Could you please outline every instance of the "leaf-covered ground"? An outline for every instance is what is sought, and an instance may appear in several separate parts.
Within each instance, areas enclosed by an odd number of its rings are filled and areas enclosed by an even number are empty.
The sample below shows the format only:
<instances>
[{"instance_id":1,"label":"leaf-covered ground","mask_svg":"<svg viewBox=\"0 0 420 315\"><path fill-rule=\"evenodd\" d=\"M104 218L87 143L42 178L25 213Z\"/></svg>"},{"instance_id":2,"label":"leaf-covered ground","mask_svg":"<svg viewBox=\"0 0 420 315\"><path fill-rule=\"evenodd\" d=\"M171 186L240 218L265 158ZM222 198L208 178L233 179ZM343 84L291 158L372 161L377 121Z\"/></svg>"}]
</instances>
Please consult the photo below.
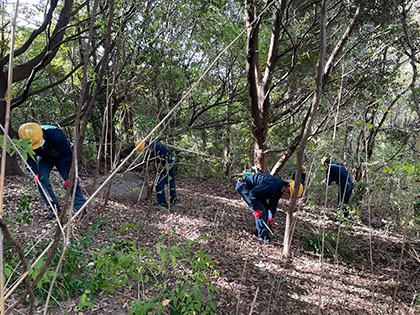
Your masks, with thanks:
<instances>
[{"instance_id":1,"label":"leaf-covered ground","mask_svg":"<svg viewBox=\"0 0 420 315\"><path fill-rule=\"evenodd\" d=\"M177 190L180 203L168 210L160 209L146 200L139 207L111 200L104 209L102 198L95 199L90 207L88 219L76 225L72 232L72 242L79 242L82 233L98 225L92 251L118 239L135 240L142 246L154 251L158 242L176 243L185 240L195 240L213 260L220 275L212 278L213 283L220 291L212 297L217 304L217 314L337 314L392 314L391 309L394 305L394 314L419 314L420 270L418 237L409 232L402 264L402 271L394 304L393 299L403 237L380 219L371 214L371 225L375 228L369 229L369 212L366 207L359 222L340 226L334 218L335 214L323 210L322 206L307 206L301 201L292 243L293 255L288 261L282 257L282 246L285 216L281 209L286 209L289 201L281 200L274 225L274 239L279 246L261 245L253 234L254 222L249 209L234 190L234 180L203 178L177 178ZM22 217L17 211L23 198L30 201L29 208L33 217L28 224L14 224L16 238L26 249L43 238L49 239L56 223L45 220L45 211L40 198L31 181L24 177L6 178L4 206L4 213L10 217ZM120 287L111 294L96 294L93 307L83 314L128 314L130 303L139 298L138 285ZM338 259L326 258L321 262L319 255L306 245L316 242L316 231L322 231L325 226L326 252L335 251L335 238L329 237L339 230L342 243L338 247ZM56 314L78 314L76 306L80 300L72 299L60 303L51 313ZM21 306L11 314L26 314L26 306ZM6 308L18 297L13 294L6 302ZM121 232L121 227L131 222L141 229L129 226Z\"/></svg>"}]
</instances>

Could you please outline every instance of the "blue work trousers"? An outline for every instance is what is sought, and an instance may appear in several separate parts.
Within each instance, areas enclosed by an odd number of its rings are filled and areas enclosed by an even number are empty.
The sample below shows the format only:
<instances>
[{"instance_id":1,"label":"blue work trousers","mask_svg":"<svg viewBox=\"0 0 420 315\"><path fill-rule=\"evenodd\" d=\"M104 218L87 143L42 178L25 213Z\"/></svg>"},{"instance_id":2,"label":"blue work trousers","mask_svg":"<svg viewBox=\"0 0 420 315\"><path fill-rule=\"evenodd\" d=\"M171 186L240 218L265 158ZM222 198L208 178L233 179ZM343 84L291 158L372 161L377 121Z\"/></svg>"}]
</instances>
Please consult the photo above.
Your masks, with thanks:
<instances>
[{"instance_id":1,"label":"blue work trousers","mask_svg":"<svg viewBox=\"0 0 420 315\"><path fill-rule=\"evenodd\" d=\"M176 191L175 178L175 170L176 166L175 159L169 163L163 163L163 168L159 176L159 179L156 185L155 190L156 190L157 202L160 204L165 205L167 204L165 192L165 186L169 183L169 189L170 203L172 204L176 203L177 199Z\"/></svg>"},{"instance_id":2,"label":"blue work trousers","mask_svg":"<svg viewBox=\"0 0 420 315\"><path fill-rule=\"evenodd\" d=\"M72 161L71 158L64 159L51 160L43 158L38 156L37 159L38 175L41 180L41 182L50 197L53 204L60 204L54 193L50 181L50 174L54 165L64 180L63 184L68 179ZM77 183L75 195L74 207L77 211L83 206L86 201L79 183ZM38 184L38 189L46 205L49 206L47 199L42 190ZM73 187L71 187L71 191L73 192Z\"/></svg>"},{"instance_id":3,"label":"blue work trousers","mask_svg":"<svg viewBox=\"0 0 420 315\"><path fill-rule=\"evenodd\" d=\"M252 207L251 201L249 197L249 189L244 182L239 182L239 180L236 184L235 190L239 193L250 208L250 209L255 221L255 226L257 231L257 235L262 238L266 238L270 236L270 233L266 226L268 226L268 218L274 216L275 214L268 210L268 204L260 200L255 200ZM261 214L260 219L255 218L254 214L254 210L260 210Z\"/></svg>"},{"instance_id":4,"label":"blue work trousers","mask_svg":"<svg viewBox=\"0 0 420 315\"><path fill-rule=\"evenodd\" d=\"M338 196L337 207L338 209L342 205L344 212L345 216L349 215L348 214L348 208L352 191L354 187L354 183L352 182L347 182L347 184L343 186L341 184L338 190ZM344 195L344 200L343 198Z\"/></svg>"},{"instance_id":5,"label":"blue work trousers","mask_svg":"<svg viewBox=\"0 0 420 315\"><path fill-rule=\"evenodd\" d=\"M340 205L341 203L346 204L348 205L350 200L351 194L354 187L354 184L352 183L347 183L347 185L342 186L340 185L338 193L338 203L336 204ZM344 200L343 198L344 195Z\"/></svg>"}]
</instances>

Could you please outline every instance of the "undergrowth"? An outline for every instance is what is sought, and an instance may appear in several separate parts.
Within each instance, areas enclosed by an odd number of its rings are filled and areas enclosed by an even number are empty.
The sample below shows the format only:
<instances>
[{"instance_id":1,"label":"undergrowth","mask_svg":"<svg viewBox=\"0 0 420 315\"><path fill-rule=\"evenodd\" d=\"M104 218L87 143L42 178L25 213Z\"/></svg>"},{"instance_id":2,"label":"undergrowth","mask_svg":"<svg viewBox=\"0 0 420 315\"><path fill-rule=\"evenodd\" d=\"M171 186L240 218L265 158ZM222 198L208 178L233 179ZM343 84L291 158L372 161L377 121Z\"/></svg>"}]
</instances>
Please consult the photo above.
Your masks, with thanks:
<instances>
[{"instance_id":1,"label":"undergrowth","mask_svg":"<svg viewBox=\"0 0 420 315\"><path fill-rule=\"evenodd\" d=\"M338 232L338 230L333 230L329 231L325 231L324 238L324 257L329 258L333 258L337 254L340 258L348 260L353 260L356 255L356 251L352 247L356 240L357 240L357 236L348 235L342 231ZM318 230L312 225L311 228L307 229L303 237L303 249L308 250L320 255L322 253L323 235L322 230Z\"/></svg>"},{"instance_id":2,"label":"undergrowth","mask_svg":"<svg viewBox=\"0 0 420 315\"><path fill-rule=\"evenodd\" d=\"M111 232L112 240L109 244L97 247L94 242L96 234L102 233L106 220L100 219L82 235L79 241L72 241L66 251L64 260L53 289L50 307L62 301L78 298L77 310L82 311L94 308L96 294L110 294L122 288L135 290L133 295L142 297L131 302L129 314L216 314L216 306L212 296L218 291L210 282L213 277L217 277L219 273L214 267L214 263L199 245L197 241L187 241L170 237L170 244L163 241L165 235L161 235L154 248L146 248L138 246L138 240L118 240ZM39 307L45 300L61 253L59 248L51 265L33 291L39 303ZM14 253L14 249L7 242L4 251L6 259L4 271L9 283L14 282L19 278L19 270L20 262ZM36 251L27 253L28 261L34 260L45 248L51 240L43 240L39 245ZM28 275L32 280L37 277L45 260L44 255ZM31 219L26 216L26 203L22 201L22 206L25 210L20 212L26 219ZM23 294L24 288L21 284L16 294ZM140 228L133 224L127 224L131 227Z\"/></svg>"}]
</instances>

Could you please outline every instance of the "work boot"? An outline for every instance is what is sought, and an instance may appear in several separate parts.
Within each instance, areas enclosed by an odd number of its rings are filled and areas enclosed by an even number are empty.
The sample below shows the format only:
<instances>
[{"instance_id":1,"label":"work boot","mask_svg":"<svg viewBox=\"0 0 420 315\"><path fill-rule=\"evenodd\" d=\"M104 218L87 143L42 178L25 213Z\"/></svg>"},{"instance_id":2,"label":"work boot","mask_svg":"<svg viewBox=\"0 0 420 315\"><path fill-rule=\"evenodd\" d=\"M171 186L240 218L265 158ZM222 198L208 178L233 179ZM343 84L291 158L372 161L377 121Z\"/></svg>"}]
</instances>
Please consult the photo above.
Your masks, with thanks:
<instances>
[{"instance_id":1,"label":"work boot","mask_svg":"<svg viewBox=\"0 0 420 315\"><path fill-rule=\"evenodd\" d=\"M159 202L153 202L154 207L155 206L159 206L164 208L168 208L168 203L166 202L157 203Z\"/></svg>"},{"instance_id":2,"label":"work boot","mask_svg":"<svg viewBox=\"0 0 420 315\"><path fill-rule=\"evenodd\" d=\"M269 245L275 245L275 244L271 239L270 237L260 237L259 240L260 244Z\"/></svg>"},{"instance_id":3,"label":"work boot","mask_svg":"<svg viewBox=\"0 0 420 315\"><path fill-rule=\"evenodd\" d=\"M52 210L47 214L46 219L51 220L55 219L56 217L53 211ZM60 215L61 211L60 205L56 204L52 206L56 207L55 208L58 215Z\"/></svg>"}]
</instances>

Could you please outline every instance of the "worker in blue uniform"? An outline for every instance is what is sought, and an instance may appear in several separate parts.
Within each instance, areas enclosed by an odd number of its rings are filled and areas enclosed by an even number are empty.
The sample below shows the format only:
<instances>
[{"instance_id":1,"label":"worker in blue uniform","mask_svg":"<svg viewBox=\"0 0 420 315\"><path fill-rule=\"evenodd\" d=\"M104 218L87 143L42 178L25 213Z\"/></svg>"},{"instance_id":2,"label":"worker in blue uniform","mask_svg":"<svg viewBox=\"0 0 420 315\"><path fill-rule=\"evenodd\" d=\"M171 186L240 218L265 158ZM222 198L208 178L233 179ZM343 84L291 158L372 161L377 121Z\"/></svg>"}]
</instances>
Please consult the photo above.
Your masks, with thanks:
<instances>
[{"instance_id":1,"label":"worker in blue uniform","mask_svg":"<svg viewBox=\"0 0 420 315\"><path fill-rule=\"evenodd\" d=\"M306 168L303 164L301 167L301 183L304 187L306 184ZM292 180L295 180L295 171L293 171L292 176L291 175Z\"/></svg>"},{"instance_id":2,"label":"worker in blue uniform","mask_svg":"<svg viewBox=\"0 0 420 315\"><path fill-rule=\"evenodd\" d=\"M20 126L18 133L20 139L28 139L35 153L35 159L29 157L27 161L29 166L35 175L34 180L43 199L46 205L49 206L48 197L58 213L62 212L61 211L58 200L53 191L50 181L50 174L54 166L63 178L64 182L64 188L67 188L70 170L72 163L72 150L69 142L61 129L55 126L44 125L40 125L31 121ZM79 183L77 183L74 202L74 207L77 211L84 205L86 201ZM47 219L55 219L54 211L50 211L47 216ZM45 195L39 184L42 184L48 196ZM86 210L83 211L82 217L86 216Z\"/></svg>"},{"instance_id":3,"label":"worker in blue uniform","mask_svg":"<svg viewBox=\"0 0 420 315\"><path fill-rule=\"evenodd\" d=\"M178 201L176 191L175 175L176 161L175 155L161 142L159 140L155 140L149 143L148 141L144 141L141 139L136 142L135 146L137 150L141 152L147 147L148 151L146 158L149 159L157 158L161 165L162 169L159 175L159 178L155 187L157 202L160 206L168 207L165 191L165 186L167 186L169 181L169 200L171 205L175 205Z\"/></svg>"},{"instance_id":4,"label":"worker in blue uniform","mask_svg":"<svg viewBox=\"0 0 420 315\"><path fill-rule=\"evenodd\" d=\"M248 205L255 219L256 228L260 243L269 244L273 244L270 234L269 226L273 227L273 219L276 213L278 202L281 197L290 197L291 193L289 183L271 175L266 173L259 173L250 175L237 181L235 189L242 197Z\"/></svg>"},{"instance_id":5,"label":"worker in blue uniform","mask_svg":"<svg viewBox=\"0 0 420 315\"><path fill-rule=\"evenodd\" d=\"M349 173L343 164L332 162L329 157L324 157L321 161L326 169L326 175L325 182L330 186L334 181L338 186L338 193L337 208L343 210L344 217L348 217L349 213L349 203L354 184Z\"/></svg>"}]
</instances>

